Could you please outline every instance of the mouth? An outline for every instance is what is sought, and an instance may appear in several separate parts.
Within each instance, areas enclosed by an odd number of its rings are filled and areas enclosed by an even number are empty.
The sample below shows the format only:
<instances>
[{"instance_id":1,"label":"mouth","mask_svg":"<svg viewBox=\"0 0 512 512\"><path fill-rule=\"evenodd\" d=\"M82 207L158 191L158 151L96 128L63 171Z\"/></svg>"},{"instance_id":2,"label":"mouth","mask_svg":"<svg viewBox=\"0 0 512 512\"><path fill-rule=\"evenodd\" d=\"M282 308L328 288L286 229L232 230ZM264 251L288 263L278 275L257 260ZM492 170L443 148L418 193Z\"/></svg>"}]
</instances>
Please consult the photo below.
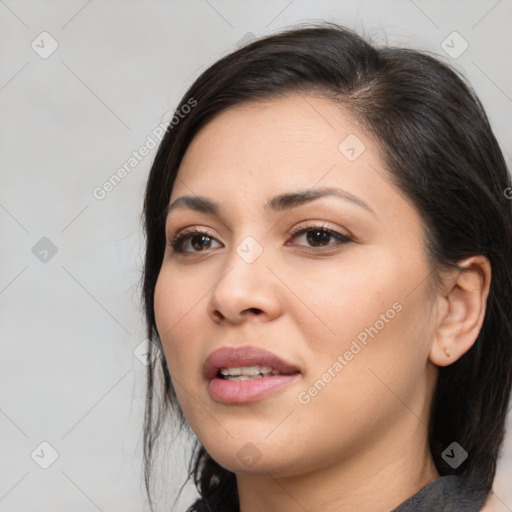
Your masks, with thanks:
<instances>
[{"instance_id":1,"label":"mouth","mask_svg":"<svg viewBox=\"0 0 512 512\"><path fill-rule=\"evenodd\" d=\"M299 377L301 373L297 367L290 363L286 362L271 352L255 347L224 347L211 353L205 364L204 373L208 381L208 390L210 395L215 401L228 404L252 402L263 399L286 386Z\"/></svg>"}]
</instances>

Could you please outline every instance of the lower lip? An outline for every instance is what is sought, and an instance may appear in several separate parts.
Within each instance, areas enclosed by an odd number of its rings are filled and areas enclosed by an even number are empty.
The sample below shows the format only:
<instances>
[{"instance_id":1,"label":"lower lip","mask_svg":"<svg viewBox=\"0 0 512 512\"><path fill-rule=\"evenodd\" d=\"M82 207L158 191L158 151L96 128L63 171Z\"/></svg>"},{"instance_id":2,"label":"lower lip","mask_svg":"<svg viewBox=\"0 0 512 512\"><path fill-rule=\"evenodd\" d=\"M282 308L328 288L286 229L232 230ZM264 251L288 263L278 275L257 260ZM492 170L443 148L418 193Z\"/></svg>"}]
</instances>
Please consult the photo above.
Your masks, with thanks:
<instances>
[{"instance_id":1,"label":"lower lip","mask_svg":"<svg viewBox=\"0 0 512 512\"><path fill-rule=\"evenodd\" d=\"M296 374L257 378L253 378L248 380L232 381L216 377L211 380L209 386L209 391L210 395L215 401L229 404L253 402L260 400L281 389L289 384L301 374Z\"/></svg>"}]
</instances>

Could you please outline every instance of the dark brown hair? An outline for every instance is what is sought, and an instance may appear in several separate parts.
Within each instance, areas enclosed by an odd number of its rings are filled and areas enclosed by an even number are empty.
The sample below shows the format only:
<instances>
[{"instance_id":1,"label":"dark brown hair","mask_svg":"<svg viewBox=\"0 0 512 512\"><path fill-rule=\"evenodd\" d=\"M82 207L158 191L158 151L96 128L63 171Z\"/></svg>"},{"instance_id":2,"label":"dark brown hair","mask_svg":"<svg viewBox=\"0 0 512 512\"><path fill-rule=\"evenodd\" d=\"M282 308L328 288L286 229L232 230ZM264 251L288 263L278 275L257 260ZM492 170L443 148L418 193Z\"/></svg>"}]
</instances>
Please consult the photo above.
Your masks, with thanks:
<instances>
[{"instance_id":1,"label":"dark brown hair","mask_svg":"<svg viewBox=\"0 0 512 512\"><path fill-rule=\"evenodd\" d=\"M417 208L426 227L427 249L434 268L456 265L461 259L478 254L486 256L492 265L492 280L483 327L473 347L455 363L440 368L432 405L429 426L430 449L440 475L459 474L477 481L489 491L492 487L498 457L503 438L512 378L512 273L512 224L511 201L505 197L505 191L511 184L504 158L481 104L466 81L448 66L424 52L392 47L376 48L351 31L331 23L300 27L257 40L220 59L200 75L181 100L178 111L193 98L198 102L179 123L169 127L157 153L148 179L143 214L146 242L143 294L148 336L161 348L153 305L155 287L165 248L165 214L180 163L191 141L201 128L225 110L245 102L273 98L292 93L319 94L339 104L364 126L378 143L391 178ZM176 398L165 359L162 355L148 368L146 412L144 428L145 482L149 491L154 444L164 424L169 404L173 407L182 425L186 423ZM239 510L235 476L212 459L197 440L189 474L213 510ZM467 460L455 470L446 464L440 454L455 440L469 453Z\"/></svg>"}]
</instances>

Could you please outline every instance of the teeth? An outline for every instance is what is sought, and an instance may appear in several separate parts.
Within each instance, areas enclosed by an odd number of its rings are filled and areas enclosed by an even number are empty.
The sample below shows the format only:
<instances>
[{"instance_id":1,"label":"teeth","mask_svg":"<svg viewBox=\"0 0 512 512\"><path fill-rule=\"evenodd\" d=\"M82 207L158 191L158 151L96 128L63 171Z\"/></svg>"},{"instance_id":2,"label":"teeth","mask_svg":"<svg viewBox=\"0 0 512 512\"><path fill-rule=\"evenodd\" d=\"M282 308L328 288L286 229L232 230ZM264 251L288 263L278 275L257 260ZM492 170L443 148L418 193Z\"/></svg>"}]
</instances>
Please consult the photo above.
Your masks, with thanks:
<instances>
[{"instance_id":1,"label":"teeth","mask_svg":"<svg viewBox=\"0 0 512 512\"><path fill-rule=\"evenodd\" d=\"M230 375L235 376L242 375L247 376L251 376L258 375L260 372L259 366L247 366L249 367L245 367L229 369L230 371Z\"/></svg>"},{"instance_id":2,"label":"teeth","mask_svg":"<svg viewBox=\"0 0 512 512\"><path fill-rule=\"evenodd\" d=\"M263 378L263 376L259 374L258 375L252 376L247 376L243 375L237 376L233 376L229 375L225 377L225 380L234 381L241 381L245 380L258 379Z\"/></svg>"},{"instance_id":3,"label":"teeth","mask_svg":"<svg viewBox=\"0 0 512 512\"><path fill-rule=\"evenodd\" d=\"M245 367L224 368L220 370L221 375L228 377L246 377L239 379L228 379L231 380L246 380L251 377L256 378L260 377L263 375L267 375L272 373L274 375L280 374L280 372L269 367L263 366L249 366Z\"/></svg>"}]
</instances>

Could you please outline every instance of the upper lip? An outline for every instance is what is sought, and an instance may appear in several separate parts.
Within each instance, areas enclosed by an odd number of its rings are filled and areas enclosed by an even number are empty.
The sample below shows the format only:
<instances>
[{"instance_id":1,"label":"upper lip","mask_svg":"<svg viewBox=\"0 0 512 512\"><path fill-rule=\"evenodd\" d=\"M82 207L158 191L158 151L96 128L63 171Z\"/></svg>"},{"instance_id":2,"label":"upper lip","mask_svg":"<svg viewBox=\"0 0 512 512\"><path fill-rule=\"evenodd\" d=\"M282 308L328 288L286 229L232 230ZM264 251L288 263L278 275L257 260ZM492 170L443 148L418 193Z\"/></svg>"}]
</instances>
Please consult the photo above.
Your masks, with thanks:
<instances>
[{"instance_id":1,"label":"upper lip","mask_svg":"<svg viewBox=\"0 0 512 512\"><path fill-rule=\"evenodd\" d=\"M264 349L252 346L238 347L231 347L227 346L218 349L212 352L205 361L204 370L204 374L208 380L213 379L222 368L235 368L249 366L266 366L283 373L292 373L299 372L298 368L292 364L284 361L276 355Z\"/></svg>"}]
</instances>

